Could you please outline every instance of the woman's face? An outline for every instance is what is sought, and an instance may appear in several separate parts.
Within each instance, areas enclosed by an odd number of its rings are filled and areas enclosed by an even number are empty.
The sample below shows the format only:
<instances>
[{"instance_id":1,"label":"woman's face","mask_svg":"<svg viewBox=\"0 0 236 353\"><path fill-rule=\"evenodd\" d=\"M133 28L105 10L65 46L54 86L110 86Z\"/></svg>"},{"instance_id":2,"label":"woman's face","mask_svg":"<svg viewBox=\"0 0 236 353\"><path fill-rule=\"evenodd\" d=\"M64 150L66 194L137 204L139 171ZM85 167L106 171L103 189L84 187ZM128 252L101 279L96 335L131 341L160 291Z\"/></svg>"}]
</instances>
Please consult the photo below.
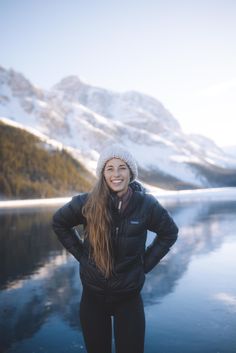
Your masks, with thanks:
<instances>
[{"instance_id":1,"label":"woman's face","mask_svg":"<svg viewBox=\"0 0 236 353\"><path fill-rule=\"evenodd\" d=\"M130 170L126 163L122 160L118 158L114 158L110 160L105 164L104 173L104 175L106 182L108 186L112 191L116 192L118 196L121 196L127 192L128 186L130 182L130 176L131 178Z\"/></svg>"}]
</instances>

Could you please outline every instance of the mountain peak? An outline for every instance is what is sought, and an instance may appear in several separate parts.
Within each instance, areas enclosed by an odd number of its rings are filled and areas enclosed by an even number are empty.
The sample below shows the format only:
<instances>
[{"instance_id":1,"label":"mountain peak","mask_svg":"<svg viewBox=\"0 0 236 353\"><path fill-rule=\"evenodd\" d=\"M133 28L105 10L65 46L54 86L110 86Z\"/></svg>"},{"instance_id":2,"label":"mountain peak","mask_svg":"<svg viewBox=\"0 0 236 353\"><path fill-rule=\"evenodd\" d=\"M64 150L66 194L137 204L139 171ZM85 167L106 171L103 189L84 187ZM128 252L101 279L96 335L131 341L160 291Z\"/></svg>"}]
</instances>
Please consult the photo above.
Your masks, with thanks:
<instances>
[{"instance_id":1,"label":"mountain peak","mask_svg":"<svg viewBox=\"0 0 236 353\"><path fill-rule=\"evenodd\" d=\"M139 163L140 175L141 179L151 184L173 186L177 188L222 185L226 185L226 171L232 163L228 156L210 141L200 136L188 136L183 133L178 122L166 108L157 99L139 92L131 91L120 93L89 85L81 81L79 77L73 75L65 77L50 91L37 90L24 76L12 70L7 71L0 68L0 115L22 123L26 126L35 128L50 137L58 140L70 149L71 153L81 160L94 171L97 158L100 150L108 144L116 142L130 149ZM228 176L227 186L235 182L235 172L233 169Z\"/></svg>"},{"instance_id":2,"label":"mountain peak","mask_svg":"<svg viewBox=\"0 0 236 353\"><path fill-rule=\"evenodd\" d=\"M85 85L80 79L78 76L74 75L69 75L60 80L57 84L52 87L56 89L63 90L80 89L81 87Z\"/></svg>"},{"instance_id":3,"label":"mountain peak","mask_svg":"<svg viewBox=\"0 0 236 353\"><path fill-rule=\"evenodd\" d=\"M29 97L33 95L38 95L42 93L42 90L41 90L37 88L22 74L10 68L9 70L5 69L4 68L0 66L0 84L2 87L7 86L10 88L14 96L23 97L27 96Z\"/></svg>"},{"instance_id":4,"label":"mountain peak","mask_svg":"<svg viewBox=\"0 0 236 353\"><path fill-rule=\"evenodd\" d=\"M181 129L179 124L177 121L165 107L155 98L137 91L133 90L121 93L90 85L84 83L76 76L68 76L63 79L57 84L54 86L54 90L58 91L63 94L64 98L68 99L73 102L81 104L92 110L98 114L102 115L111 119L121 121L129 124L133 126L137 124L141 127L141 125L145 126L148 130L160 133L169 129L180 131Z\"/></svg>"}]
</instances>

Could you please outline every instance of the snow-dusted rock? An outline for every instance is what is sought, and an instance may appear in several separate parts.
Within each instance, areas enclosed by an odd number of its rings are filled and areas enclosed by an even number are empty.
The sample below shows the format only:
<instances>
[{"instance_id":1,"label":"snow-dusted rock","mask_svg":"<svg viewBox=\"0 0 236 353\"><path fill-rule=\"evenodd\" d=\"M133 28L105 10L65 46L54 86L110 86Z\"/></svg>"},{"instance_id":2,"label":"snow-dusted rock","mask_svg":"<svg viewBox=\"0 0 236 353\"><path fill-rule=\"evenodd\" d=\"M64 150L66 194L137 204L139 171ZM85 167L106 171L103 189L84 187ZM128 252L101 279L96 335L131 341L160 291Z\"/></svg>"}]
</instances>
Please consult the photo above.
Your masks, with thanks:
<instances>
[{"instance_id":1,"label":"snow-dusted rock","mask_svg":"<svg viewBox=\"0 0 236 353\"><path fill-rule=\"evenodd\" d=\"M205 137L197 135L187 135L183 133L178 122L159 101L149 96L136 92L118 93L83 83L77 76L70 76L63 79L50 90L46 91L32 85L23 75L11 70L0 69L0 116L19 122L26 128L33 128L50 138L61 143L90 170L94 173L97 158L101 149L108 144L116 142L130 149L138 161L141 178L151 184L174 188L224 186L224 175L230 176L230 181L235 171L232 166L236 164L235 158L228 155L213 142ZM216 179L215 174L219 175Z\"/></svg>"}]
</instances>

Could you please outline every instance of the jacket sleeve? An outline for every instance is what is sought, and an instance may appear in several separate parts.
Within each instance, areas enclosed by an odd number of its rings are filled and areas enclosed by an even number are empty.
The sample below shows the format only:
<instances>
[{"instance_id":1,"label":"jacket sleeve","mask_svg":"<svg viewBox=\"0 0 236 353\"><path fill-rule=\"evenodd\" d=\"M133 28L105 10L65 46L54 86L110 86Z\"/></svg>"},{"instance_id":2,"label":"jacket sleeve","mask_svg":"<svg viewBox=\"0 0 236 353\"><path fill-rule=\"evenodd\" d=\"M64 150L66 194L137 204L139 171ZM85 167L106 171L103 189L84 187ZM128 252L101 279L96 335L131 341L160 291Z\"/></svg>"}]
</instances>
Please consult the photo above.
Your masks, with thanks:
<instances>
[{"instance_id":1,"label":"jacket sleeve","mask_svg":"<svg viewBox=\"0 0 236 353\"><path fill-rule=\"evenodd\" d=\"M71 201L56 211L56 212L53 216L52 223L52 227L62 245L79 261L82 254L83 249L83 245L77 236L75 230L72 228L80 224L84 224L84 218L82 215L82 210L83 204L81 196L74 196Z\"/></svg>"},{"instance_id":2,"label":"jacket sleeve","mask_svg":"<svg viewBox=\"0 0 236 353\"><path fill-rule=\"evenodd\" d=\"M165 209L155 200L154 204L149 215L148 222L148 230L157 233L153 241L146 249L144 257L144 270L146 274L153 269L168 252L177 239L178 232L178 228L169 214L166 209Z\"/></svg>"}]
</instances>

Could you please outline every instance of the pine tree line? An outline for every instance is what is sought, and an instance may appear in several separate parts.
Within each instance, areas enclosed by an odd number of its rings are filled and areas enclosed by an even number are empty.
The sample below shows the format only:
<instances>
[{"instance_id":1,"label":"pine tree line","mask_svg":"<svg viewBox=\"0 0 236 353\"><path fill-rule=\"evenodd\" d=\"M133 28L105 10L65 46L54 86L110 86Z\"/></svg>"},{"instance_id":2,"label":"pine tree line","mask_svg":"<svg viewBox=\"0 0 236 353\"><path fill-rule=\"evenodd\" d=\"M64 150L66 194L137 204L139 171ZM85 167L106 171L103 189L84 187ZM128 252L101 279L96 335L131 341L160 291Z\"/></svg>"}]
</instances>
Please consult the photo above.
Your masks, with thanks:
<instances>
[{"instance_id":1,"label":"pine tree line","mask_svg":"<svg viewBox=\"0 0 236 353\"><path fill-rule=\"evenodd\" d=\"M65 150L60 151L56 149L49 148L35 136L26 131L5 124L0 121L0 194L1 198L24 198L47 197L67 196L75 193L88 191L91 187L91 183L93 178L89 172Z\"/></svg>"}]
</instances>

